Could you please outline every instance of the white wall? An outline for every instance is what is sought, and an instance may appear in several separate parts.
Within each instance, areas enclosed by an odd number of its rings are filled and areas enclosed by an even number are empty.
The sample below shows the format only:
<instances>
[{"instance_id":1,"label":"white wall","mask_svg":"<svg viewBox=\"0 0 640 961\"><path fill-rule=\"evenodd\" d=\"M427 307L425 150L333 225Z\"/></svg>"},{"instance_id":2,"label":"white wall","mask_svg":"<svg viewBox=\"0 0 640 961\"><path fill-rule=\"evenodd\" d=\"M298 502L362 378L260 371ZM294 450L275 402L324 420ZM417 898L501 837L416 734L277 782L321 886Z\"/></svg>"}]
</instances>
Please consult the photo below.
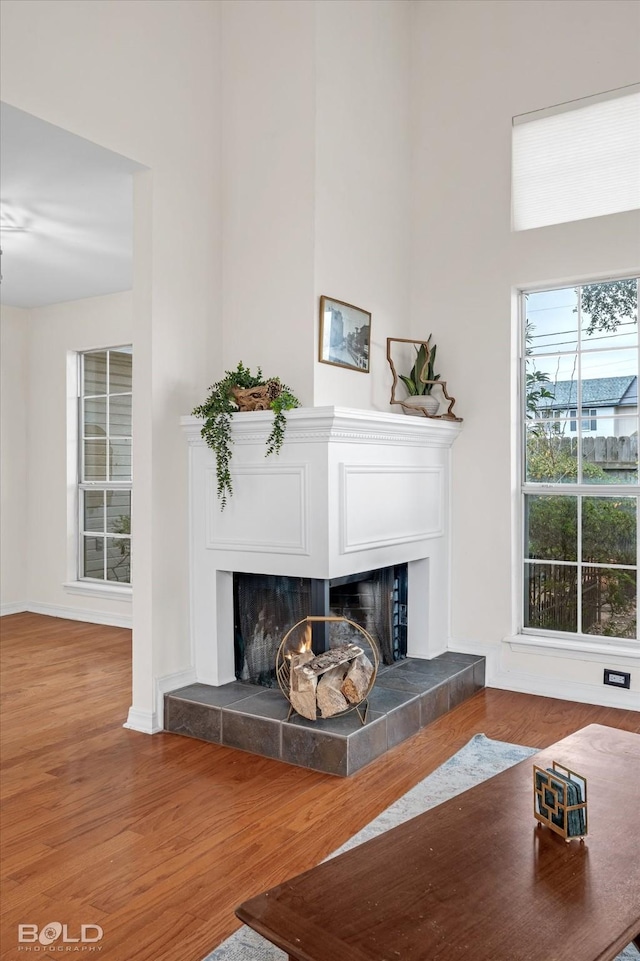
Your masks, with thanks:
<instances>
[{"instance_id":1,"label":"white wall","mask_svg":"<svg viewBox=\"0 0 640 961\"><path fill-rule=\"evenodd\" d=\"M513 288L634 273L640 266L640 214L635 212L517 233L510 232L510 165L511 119L514 115L637 82L640 45L640 5L626 0L553 0L506 2L499 0L430 1L414 4L414 78L412 115L415 137L413 180L414 226L412 313L414 336L424 330L425 317L439 347L439 365L466 423L454 450L453 642L457 647L484 645L499 659L502 639L515 631L519 600L511 588L521 559L512 542L512 512L515 502L515 480L511 465L515 433ZM508 682L546 691L553 677L556 693L568 692L573 677L583 686L570 693L596 699L602 695L602 663L511 652L506 646L500 672L510 671ZM640 671L636 669L633 684L640 687Z\"/></svg>"},{"instance_id":2,"label":"white wall","mask_svg":"<svg viewBox=\"0 0 640 961\"><path fill-rule=\"evenodd\" d=\"M225 369L234 369L240 360L254 371L260 365L265 376L279 376L306 406L313 404L313 358L314 170L315 120L314 89L314 4L309 0L226 0L222 7L223 69L223 304L224 322L223 355Z\"/></svg>"},{"instance_id":3,"label":"white wall","mask_svg":"<svg viewBox=\"0 0 640 961\"><path fill-rule=\"evenodd\" d=\"M134 339L136 352L136 404L134 408L135 550L134 655L133 704L129 722L150 731L155 725L155 678L184 669L189 663L186 509L186 457L178 418L199 402L220 360L220 167L219 156L220 96L219 5L213 0L167 0L161 3L138 0L96 0L85 4L70 0L2 0L2 95L4 101L144 164L151 172L135 175Z\"/></svg>"},{"instance_id":4,"label":"white wall","mask_svg":"<svg viewBox=\"0 0 640 961\"><path fill-rule=\"evenodd\" d=\"M351 303L372 313L370 375L316 362L314 400L316 406L332 405L389 411L391 375L386 358L386 337L411 337L409 312L410 266L410 141L410 48L411 4L403 0L350 0L340 3L316 3L316 232L314 328L313 353L317 359L319 326L318 300L321 294Z\"/></svg>"},{"instance_id":5,"label":"white wall","mask_svg":"<svg viewBox=\"0 0 640 961\"><path fill-rule=\"evenodd\" d=\"M27 454L28 414L27 407L29 378L28 359L28 335L29 311L3 306L0 310L0 453L1 469L0 492L1 497L0 512L1 547L0 564L0 612L7 613L25 609L27 598L26 569L27 551Z\"/></svg>"},{"instance_id":6,"label":"white wall","mask_svg":"<svg viewBox=\"0 0 640 961\"><path fill-rule=\"evenodd\" d=\"M30 608L55 615L128 623L131 618L131 599L116 600L84 594L80 596L65 591L63 584L76 579L75 554L75 499L73 495L76 457L75 443L70 449L68 441L78 415L73 380L77 352L104 347L130 344L133 338L132 295L128 292L114 294L29 310L29 339L28 362L29 378L27 462L28 523L26 593Z\"/></svg>"},{"instance_id":7,"label":"white wall","mask_svg":"<svg viewBox=\"0 0 640 961\"><path fill-rule=\"evenodd\" d=\"M240 361L283 379L304 404L389 409L390 377L386 362L386 336L408 334L410 170L409 89L410 3L406 0L345 0L339 3L280 0L227 0L222 7L223 87L223 357L226 370ZM373 313L371 376L318 363L319 297L324 294L361 306Z\"/></svg>"}]
</instances>

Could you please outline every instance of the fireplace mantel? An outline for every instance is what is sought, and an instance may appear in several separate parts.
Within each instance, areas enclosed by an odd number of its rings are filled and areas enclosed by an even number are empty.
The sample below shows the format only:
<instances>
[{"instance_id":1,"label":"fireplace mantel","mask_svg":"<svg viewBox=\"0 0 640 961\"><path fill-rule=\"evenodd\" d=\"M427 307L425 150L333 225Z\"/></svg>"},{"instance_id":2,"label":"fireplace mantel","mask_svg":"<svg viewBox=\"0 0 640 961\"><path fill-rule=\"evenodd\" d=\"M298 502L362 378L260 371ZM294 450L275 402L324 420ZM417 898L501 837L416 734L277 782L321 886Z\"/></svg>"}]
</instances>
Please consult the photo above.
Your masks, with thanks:
<instances>
[{"instance_id":1,"label":"fireplace mantel","mask_svg":"<svg viewBox=\"0 0 640 961\"><path fill-rule=\"evenodd\" d=\"M223 512L219 509L214 456L200 436L201 420L188 416L181 420L189 445L191 631L197 681L218 686L234 679L232 572L241 572L327 579L402 563L409 563L408 654L429 659L446 650L449 631L449 496L451 447L461 429L460 423L407 415L330 407L298 409L288 412L285 439L280 454L265 457L266 441L274 418L270 412L241 413L233 417L233 454L231 468L234 493Z\"/></svg>"},{"instance_id":2,"label":"fireplace mantel","mask_svg":"<svg viewBox=\"0 0 640 961\"><path fill-rule=\"evenodd\" d=\"M461 430L460 422L368 410L331 407L299 408L287 412L286 439L288 443L303 441L325 443L331 440L353 440L368 443L386 443L394 445L413 445L422 446L426 443L439 447L450 447ZM273 413L266 411L244 412L233 417L233 430L234 444L263 443L270 432L273 421ZM202 421L192 416L182 417L181 422L190 444L199 445L203 443L200 436Z\"/></svg>"}]
</instances>

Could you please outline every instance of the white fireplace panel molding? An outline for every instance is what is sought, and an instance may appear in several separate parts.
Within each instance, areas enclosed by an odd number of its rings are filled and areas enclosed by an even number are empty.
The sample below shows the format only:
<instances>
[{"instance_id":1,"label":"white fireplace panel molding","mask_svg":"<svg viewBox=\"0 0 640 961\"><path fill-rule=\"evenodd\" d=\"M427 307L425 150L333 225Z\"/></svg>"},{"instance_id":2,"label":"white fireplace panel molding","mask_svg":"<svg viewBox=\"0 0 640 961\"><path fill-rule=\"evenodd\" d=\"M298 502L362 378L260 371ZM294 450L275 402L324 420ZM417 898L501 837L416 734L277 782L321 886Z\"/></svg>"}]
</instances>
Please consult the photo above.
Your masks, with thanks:
<instances>
[{"instance_id":1,"label":"white fireplace panel molding","mask_svg":"<svg viewBox=\"0 0 640 961\"><path fill-rule=\"evenodd\" d=\"M356 466L340 464L341 493L341 553L349 553L375 548L414 543L425 539L443 536L443 467L404 467ZM372 513L372 503L378 508Z\"/></svg>"},{"instance_id":2,"label":"white fireplace panel molding","mask_svg":"<svg viewBox=\"0 0 640 961\"><path fill-rule=\"evenodd\" d=\"M207 549L308 555L308 520L307 465L282 466L276 461L232 469L234 492L224 511L220 510L215 469L206 470L206 509Z\"/></svg>"},{"instance_id":3,"label":"white fireplace panel molding","mask_svg":"<svg viewBox=\"0 0 640 961\"><path fill-rule=\"evenodd\" d=\"M389 413L328 407L298 409L288 412L285 439L280 454L265 458L266 440L274 419L270 411L234 415L231 472L234 492L223 512L219 510L214 456L200 435L201 421L189 416L181 419L189 444L189 491L191 642L197 681L218 686L233 680L232 572L329 579L404 563L409 565L409 601L408 650L412 656L430 658L446 650L450 624L450 475L451 447L462 427L459 423Z\"/></svg>"}]
</instances>

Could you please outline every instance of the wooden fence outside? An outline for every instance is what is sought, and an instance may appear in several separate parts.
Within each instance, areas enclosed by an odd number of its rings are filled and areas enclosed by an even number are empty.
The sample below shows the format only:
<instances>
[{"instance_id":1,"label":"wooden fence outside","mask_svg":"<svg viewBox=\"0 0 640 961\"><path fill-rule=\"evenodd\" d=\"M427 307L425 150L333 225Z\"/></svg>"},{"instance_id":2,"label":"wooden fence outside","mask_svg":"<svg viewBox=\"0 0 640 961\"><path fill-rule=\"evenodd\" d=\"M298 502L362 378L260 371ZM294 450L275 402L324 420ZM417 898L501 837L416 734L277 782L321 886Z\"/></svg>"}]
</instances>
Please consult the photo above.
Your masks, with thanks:
<instances>
[{"instance_id":1,"label":"wooden fence outside","mask_svg":"<svg viewBox=\"0 0 640 961\"><path fill-rule=\"evenodd\" d=\"M573 632L577 631L577 567L561 565L537 565L526 566L528 591L527 622L525 626L551 630ZM629 576L627 572L611 570L598 570L585 567L582 571L582 633L600 633L599 626L612 614L611 593L617 595L618 605L628 613L635 612L635 576ZM624 633L620 636L630 636Z\"/></svg>"},{"instance_id":2,"label":"wooden fence outside","mask_svg":"<svg viewBox=\"0 0 640 961\"><path fill-rule=\"evenodd\" d=\"M582 438L582 451L583 461L595 464L605 470L617 470L624 471L637 470L638 462L638 435L620 437L586 436ZM578 446L577 437L563 437L553 438L554 444L557 442L560 451L577 458Z\"/></svg>"}]
</instances>

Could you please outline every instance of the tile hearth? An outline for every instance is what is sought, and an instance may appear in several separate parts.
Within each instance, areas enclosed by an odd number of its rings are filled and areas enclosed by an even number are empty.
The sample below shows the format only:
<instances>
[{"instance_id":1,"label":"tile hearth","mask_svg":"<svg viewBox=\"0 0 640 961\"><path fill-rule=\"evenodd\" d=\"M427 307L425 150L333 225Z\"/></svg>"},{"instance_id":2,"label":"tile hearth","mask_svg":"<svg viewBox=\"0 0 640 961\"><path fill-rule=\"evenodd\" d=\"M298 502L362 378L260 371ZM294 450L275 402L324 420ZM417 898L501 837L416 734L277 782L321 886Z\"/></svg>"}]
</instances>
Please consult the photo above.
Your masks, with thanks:
<instances>
[{"instance_id":1,"label":"tile hearth","mask_svg":"<svg viewBox=\"0 0 640 961\"><path fill-rule=\"evenodd\" d=\"M381 666L369 699L367 721L363 726L355 710L340 717L310 721L294 713L287 722L289 703L280 690L234 681L218 687L196 683L166 694L164 712L166 731L196 738L339 776L349 776L403 741L483 688L485 681L485 658L448 652L430 660L408 658L389 666Z\"/></svg>"}]
</instances>

